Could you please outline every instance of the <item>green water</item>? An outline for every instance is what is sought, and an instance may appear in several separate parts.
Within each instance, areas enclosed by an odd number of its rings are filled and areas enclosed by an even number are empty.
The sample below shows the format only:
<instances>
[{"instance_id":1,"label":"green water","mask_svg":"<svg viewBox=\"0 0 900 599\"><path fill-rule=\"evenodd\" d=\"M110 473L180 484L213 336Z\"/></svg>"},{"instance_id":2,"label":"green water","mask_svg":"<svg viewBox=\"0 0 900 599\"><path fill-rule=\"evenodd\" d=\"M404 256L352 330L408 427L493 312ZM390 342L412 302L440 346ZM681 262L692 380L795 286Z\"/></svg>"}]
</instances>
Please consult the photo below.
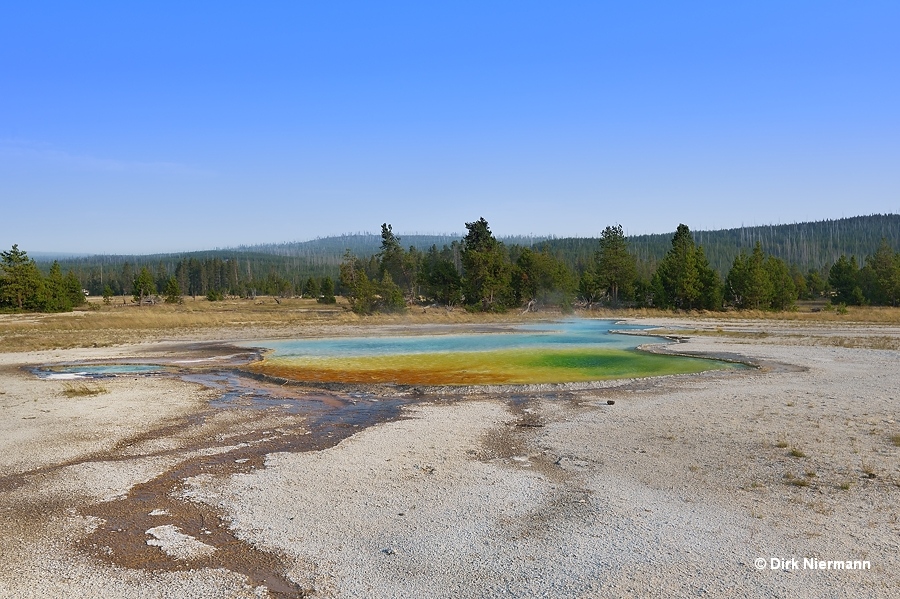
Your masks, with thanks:
<instances>
[{"instance_id":1,"label":"green water","mask_svg":"<svg viewBox=\"0 0 900 599\"><path fill-rule=\"evenodd\" d=\"M599 320L572 319L564 321L521 326L511 332L444 335L413 335L402 337L369 337L280 341L262 344L274 350L266 359L247 368L253 371L306 382L437 385L522 384L579 382L690 373L735 367L720 361L646 353L635 349L637 345L652 342L652 338L612 334L616 330L633 330L637 327Z\"/></svg>"}]
</instances>

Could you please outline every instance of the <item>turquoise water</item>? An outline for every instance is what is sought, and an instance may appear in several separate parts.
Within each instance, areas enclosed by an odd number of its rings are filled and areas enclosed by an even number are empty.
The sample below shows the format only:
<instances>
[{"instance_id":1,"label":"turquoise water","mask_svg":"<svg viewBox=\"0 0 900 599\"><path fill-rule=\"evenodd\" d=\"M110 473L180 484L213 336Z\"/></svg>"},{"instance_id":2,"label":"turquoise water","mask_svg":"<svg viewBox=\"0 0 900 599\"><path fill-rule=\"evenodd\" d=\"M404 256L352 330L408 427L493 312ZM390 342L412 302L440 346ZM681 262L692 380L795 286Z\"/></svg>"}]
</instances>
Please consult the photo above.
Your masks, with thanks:
<instances>
[{"instance_id":1,"label":"turquoise water","mask_svg":"<svg viewBox=\"0 0 900 599\"><path fill-rule=\"evenodd\" d=\"M36 374L44 378L99 378L118 375L141 374L149 374L163 372L164 368L158 365L148 364L107 364L105 365L70 365L54 366L49 368L36 370Z\"/></svg>"},{"instance_id":2,"label":"turquoise water","mask_svg":"<svg viewBox=\"0 0 900 599\"><path fill-rule=\"evenodd\" d=\"M639 331L646 327L617 323L611 320L567 319L559 321L515 326L507 332L467 333L462 334L397 336L255 341L242 344L248 347L264 347L273 350L272 357L308 356L333 357L356 357L404 354L487 351L540 348L547 349L571 349L580 347L600 349L633 349L646 342L648 338L613 334L609 331Z\"/></svg>"}]
</instances>

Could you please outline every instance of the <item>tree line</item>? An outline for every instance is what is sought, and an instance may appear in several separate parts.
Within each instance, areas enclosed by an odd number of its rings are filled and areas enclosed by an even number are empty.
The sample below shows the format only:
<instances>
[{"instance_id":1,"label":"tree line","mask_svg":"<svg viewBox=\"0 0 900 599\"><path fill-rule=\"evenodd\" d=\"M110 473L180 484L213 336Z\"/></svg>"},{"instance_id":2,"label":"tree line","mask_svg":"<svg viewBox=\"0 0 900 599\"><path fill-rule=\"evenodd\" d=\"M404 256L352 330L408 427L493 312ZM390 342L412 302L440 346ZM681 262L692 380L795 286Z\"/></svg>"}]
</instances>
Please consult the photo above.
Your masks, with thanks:
<instances>
[{"instance_id":1,"label":"tree line","mask_svg":"<svg viewBox=\"0 0 900 599\"><path fill-rule=\"evenodd\" d=\"M466 224L466 236L422 250L413 244L405 249L389 224L383 223L377 252L361 256L347 249L338 264L317 263L295 256L213 252L179 256L133 257L117 263L115 256L73 260L65 277L59 261L42 270L16 246L4 253L0 265L0 308L8 310L67 310L83 302L82 288L111 300L115 295L141 303L160 294L170 301L180 301L183 295L217 300L229 296L313 297L324 302L334 301L335 293L346 296L355 312L398 311L414 304L456 306L483 312L553 306L565 310L603 305L692 310L750 309L789 310L798 299L829 299L836 305L900 305L900 254L894 248L900 244L897 236L883 238L875 251L865 256L842 254L832 263L808 270L764 250L764 239L757 239L751 250L737 248L727 270L715 268L705 248L685 224L679 226L659 259L645 257L619 225L607 226L587 254L580 245L576 256L552 238L536 244L529 238L510 244L494 236L485 218Z\"/></svg>"},{"instance_id":2,"label":"tree line","mask_svg":"<svg viewBox=\"0 0 900 599\"><path fill-rule=\"evenodd\" d=\"M633 253L621 225L607 226L597 241L593 254L582 262L580 272L569 267L550 242L534 248L505 244L494 236L484 218L466 224L467 233L461 242L422 252L414 246L404 249L389 223L382 224L380 252L366 258L347 251L340 267L340 288L355 312L399 311L414 303L454 306L458 304L475 311L501 311L513 308L533 309L538 306L554 306L564 310L599 305L688 310L721 310L725 309L790 310L798 299L826 298L836 305L900 305L900 255L885 241L858 266L856 257L842 255L828 269L803 271L764 251L758 239L751 252L739 250L724 278L711 265L703 246L696 243L688 226L679 224L664 257L650 268Z\"/></svg>"},{"instance_id":3,"label":"tree line","mask_svg":"<svg viewBox=\"0 0 900 599\"><path fill-rule=\"evenodd\" d=\"M62 262L73 271L91 295L118 296L127 297L133 295L136 276L145 270L150 274L144 276L144 284L152 280L155 293L164 291L173 276L184 295L214 299L229 297L252 297L258 295L285 297L316 295L329 278L333 284L339 262L332 263L266 254L245 254L221 252L212 252L183 256L99 256L72 259Z\"/></svg>"},{"instance_id":4,"label":"tree line","mask_svg":"<svg viewBox=\"0 0 900 599\"><path fill-rule=\"evenodd\" d=\"M874 253L883 238L894 248L900 247L900 214L875 214L813 222L742 227L724 230L692 231L695 244L703 246L705 256L711 265L724 279L741 249L749 253L758 241L765 251L806 273L810 270L825 272L841 255L862 257ZM380 251L381 237L376 233L357 233L292 243L268 244L238 248L238 253L266 253L303 260L333 269L328 274L335 275L347 248L356 256L369 257ZM552 236L502 236L497 238L507 246L539 247L548 248L572 270L579 273L593 259L598 238L560 238ZM637 257L639 268L648 268L650 273L669 250L672 233L629 235L629 249ZM404 236L404 244L426 253L432 245L440 247L462 240L462 235L409 234ZM221 250L220 254L234 255L234 250Z\"/></svg>"}]
</instances>

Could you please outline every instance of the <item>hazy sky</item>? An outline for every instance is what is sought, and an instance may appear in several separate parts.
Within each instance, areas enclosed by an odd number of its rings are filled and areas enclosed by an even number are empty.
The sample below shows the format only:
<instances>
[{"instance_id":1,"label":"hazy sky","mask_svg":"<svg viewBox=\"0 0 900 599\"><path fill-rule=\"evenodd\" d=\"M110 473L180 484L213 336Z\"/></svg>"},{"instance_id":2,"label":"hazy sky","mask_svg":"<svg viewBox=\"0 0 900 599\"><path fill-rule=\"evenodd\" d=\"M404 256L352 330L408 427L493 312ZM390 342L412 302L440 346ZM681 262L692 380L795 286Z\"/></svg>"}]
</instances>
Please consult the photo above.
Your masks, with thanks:
<instances>
[{"instance_id":1,"label":"hazy sky","mask_svg":"<svg viewBox=\"0 0 900 599\"><path fill-rule=\"evenodd\" d=\"M672 232L681 221L698 230L900 211L900 2L860 2L599 2L342 2L9 2L0 14L0 247L40 251L144 253L299 240L342 233L377 230L385 220L399 233L464 231L464 223L485 216L496 234L597 235L607 224L621 223L628 233Z\"/></svg>"}]
</instances>

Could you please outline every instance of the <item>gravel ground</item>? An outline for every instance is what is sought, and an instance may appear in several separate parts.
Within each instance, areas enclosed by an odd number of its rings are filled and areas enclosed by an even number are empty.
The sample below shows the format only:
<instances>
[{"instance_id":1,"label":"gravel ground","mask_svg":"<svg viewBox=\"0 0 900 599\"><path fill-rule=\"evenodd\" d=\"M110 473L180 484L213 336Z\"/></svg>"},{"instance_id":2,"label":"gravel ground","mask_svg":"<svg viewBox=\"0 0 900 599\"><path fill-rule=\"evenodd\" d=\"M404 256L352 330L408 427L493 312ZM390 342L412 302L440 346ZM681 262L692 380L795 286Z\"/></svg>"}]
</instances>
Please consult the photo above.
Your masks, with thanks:
<instances>
[{"instance_id":1,"label":"gravel ground","mask_svg":"<svg viewBox=\"0 0 900 599\"><path fill-rule=\"evenodd\" d=\"M900 425L896 422L900 385L900 351L819 345L823 336L900 336L894 327L867 327L856 330L747 322L724 324L726 334L695 337L674 347L678 351L741 354L766 363L765 369L628 381L603 389L524 395L513 400L499 396L421 402L405 409L407 418L370 427L325 450L301 453L269 453L259 468L191 475L172 488L175 498L212 510L235 539L278 559L300 597L625 597L661 596L770 597L894 597L900 584L900 446ZM17 364L49 360L49 355L2 354L0 360L1 450L0 508L6 532L0 543L0 597L267 597L268 589L227 567L192 566L191 548L206 556L215 541L195 538L160 514L145 536L153 551L171 551L183 568L122 567L79 550L77 543L99 524L85 513L90 505L124 496L135 485L228 441L220 435L201 448L188 430L165 428L202 409L208 392L172 379L152 379L152 386L116 380L107 393L90 398L64 399L59 381L39 381L10 368ZM868 560L871 569L849 571L804 569L804 560ZM120 441L149 429L158 430L124 455ZM698 322L658 321L658 325L698 328ZM238 421L218 423L226 430L253 424ZM74 359L76 352L54 352L53 359ZM779 362L801 367L795 370L770 366Z\"/></svg>"}]
</instances>

